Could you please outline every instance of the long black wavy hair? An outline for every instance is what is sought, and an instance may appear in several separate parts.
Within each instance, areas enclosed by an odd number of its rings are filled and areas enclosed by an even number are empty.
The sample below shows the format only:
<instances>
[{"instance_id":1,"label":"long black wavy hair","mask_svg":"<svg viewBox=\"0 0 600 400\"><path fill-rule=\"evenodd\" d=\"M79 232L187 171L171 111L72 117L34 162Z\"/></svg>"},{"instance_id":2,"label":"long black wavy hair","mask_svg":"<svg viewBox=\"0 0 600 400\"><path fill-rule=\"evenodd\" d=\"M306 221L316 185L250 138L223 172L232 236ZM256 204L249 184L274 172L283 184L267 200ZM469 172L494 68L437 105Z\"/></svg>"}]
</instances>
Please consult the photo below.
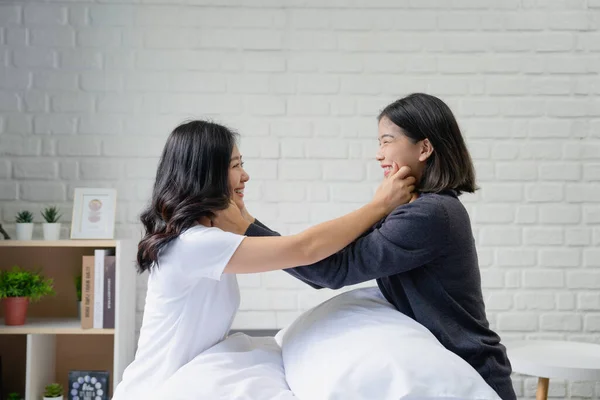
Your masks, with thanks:
<instances>
[{"instance_id":1,"label":"long black wavy hair","mask_svg":"<svg viewBox=\"0 0 600 400\"><path fill-rule=\"evenodd\" d=\"M186 230L194 225L203 217L213 218L215 211L226 209L231 195L228 183L228 176L231 155L239 134L221 125L200 120L195 120L181 124L175 128L168 138L162 153L157 172L150 204L142 213L140 218L145 230L144 236L138 246L137 260L139 273L149 270L154 266L158 266L158 257L160 250Z\"/></svg>"}]
</instances>

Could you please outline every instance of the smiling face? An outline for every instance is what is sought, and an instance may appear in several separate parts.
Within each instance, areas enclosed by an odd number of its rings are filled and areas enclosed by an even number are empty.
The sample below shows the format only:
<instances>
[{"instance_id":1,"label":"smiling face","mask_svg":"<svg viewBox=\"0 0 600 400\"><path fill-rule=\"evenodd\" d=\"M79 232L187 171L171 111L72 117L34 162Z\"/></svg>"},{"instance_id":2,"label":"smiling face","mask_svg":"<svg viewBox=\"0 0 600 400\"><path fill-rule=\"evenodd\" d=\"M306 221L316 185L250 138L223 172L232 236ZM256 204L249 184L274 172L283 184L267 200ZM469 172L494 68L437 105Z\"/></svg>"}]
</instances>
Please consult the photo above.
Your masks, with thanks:
<instances>
[{"instance_id":1,"label":"smiling face","mask_svg":"<svg viewBox=\"0 0 600 400\"><path fill-rule=\"evenodd\" d=\"M234 145L230 162L228 178L230 191L232 195L232 198L235 203L241 210L245 207L243 197L244 199L244 193L245 183L249 180L249 176L243 168L242 157L236 144Z\"/></svg>"},{"instance_id":2,"label":"smiling face","mask_svg":"<svg viewBox=\"0 0 600 400\"><path fill-rule=\"evenodd\" d=\"M428 138L415 143L406 135L400 127L396 125L384 115L380 120L378 127L378 134L379 148L376 157L384 171L384 176L388 176L392 170L393 162L397 163L399 168L403 166L409 166L411 169L411 174L418 182L422 175L427 161L433 150Z\"/></svg>"}]
</instances>

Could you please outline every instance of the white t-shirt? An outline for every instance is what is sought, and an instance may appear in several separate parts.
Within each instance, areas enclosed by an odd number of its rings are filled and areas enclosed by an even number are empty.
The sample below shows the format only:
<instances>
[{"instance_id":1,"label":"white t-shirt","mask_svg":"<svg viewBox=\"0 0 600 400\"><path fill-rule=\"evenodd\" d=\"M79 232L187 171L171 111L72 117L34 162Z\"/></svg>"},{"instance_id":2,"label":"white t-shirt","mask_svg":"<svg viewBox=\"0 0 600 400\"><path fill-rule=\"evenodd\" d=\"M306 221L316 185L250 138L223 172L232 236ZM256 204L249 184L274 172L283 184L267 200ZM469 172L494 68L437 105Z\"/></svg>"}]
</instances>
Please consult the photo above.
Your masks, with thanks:
<instances>
[{"instance_id":1,"label":"white t-shirt","mask_svg":"<svg viewBox=\"0 0 600 400\"><path fill-rule=\"evenodd\" d=\"M235 274L223 274L224 269L244 237L214 228L201 225L188 229L159 253L159 267L151 270L149 278L143 319L135 360L125 369L122 380L116 390L112 400L144 399L181 367L201 353L224 339L227 335L239 306L239 290Z\"/></svg>"}]
</instances>

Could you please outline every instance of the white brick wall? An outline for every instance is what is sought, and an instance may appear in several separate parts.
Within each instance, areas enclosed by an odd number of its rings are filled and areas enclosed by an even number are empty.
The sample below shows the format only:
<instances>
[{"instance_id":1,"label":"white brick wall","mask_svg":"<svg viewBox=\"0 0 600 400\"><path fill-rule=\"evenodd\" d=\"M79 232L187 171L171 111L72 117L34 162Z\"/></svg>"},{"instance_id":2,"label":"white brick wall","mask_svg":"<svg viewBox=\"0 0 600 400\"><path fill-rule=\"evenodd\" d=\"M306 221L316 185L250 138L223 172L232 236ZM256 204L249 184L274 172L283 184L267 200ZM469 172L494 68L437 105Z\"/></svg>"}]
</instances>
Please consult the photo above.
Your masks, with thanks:
<instances>
[{"instance_id":1,"label":"white brick wall","mask_svg":"<svg viewBox=\"0 0 600 400\"><path fill-rule=\"evenodd\" d=\"M247 198L250 211L272 227L288 234L352 210L369 199L381 175L374 160L377 111L391 101L416 90L442 96L456 112L475 160L481 191L463 198L472 218L480 256L484 290L491 323L505 338L555 338L600 342L600 82L600 2L596 0L384 0L334 1L214 0L4 1L0 4L0 218L12 234L15 212L26 207L35 211L52 202L62 206L69 221L73 188L80 186L114 186L119 190L118 235L138 237L137 215L147 199L160 149L170 130L183 119L195 117L211 118L239 129L251 179ZM235 328L272 328L284 326L302 311L333 295L330 291L314 291L281 272L239 277L243 300ZM600 397L600 384L553 381L550 395L576 398ZM519 396L533 396L535 380L516 378ZM138 310L141 317L145 288L144 277L138 283Z\"/></svg>"}]
</instances>

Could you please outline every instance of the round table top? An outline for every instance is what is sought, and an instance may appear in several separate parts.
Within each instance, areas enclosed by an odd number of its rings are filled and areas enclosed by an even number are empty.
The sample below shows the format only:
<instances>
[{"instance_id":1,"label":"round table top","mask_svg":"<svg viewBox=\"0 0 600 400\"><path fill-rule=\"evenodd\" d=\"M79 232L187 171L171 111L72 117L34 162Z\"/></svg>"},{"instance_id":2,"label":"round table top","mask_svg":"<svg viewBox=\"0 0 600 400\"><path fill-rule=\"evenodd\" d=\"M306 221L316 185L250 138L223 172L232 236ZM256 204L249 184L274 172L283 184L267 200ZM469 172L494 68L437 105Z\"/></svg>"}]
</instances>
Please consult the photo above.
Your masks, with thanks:
<instances>
[{"instance_id":1,"label":"round table top","mask_svg":"<svg viewBox=\"0 0 600 400\"><path fill-rule=\"evenodd\" d=\"M507 353L514 372L537 377L568 379L586 381L600 381L600 345L589 343L559 341L531 340L529 341L506 342Z\"/></svg>"}]
</instances>

